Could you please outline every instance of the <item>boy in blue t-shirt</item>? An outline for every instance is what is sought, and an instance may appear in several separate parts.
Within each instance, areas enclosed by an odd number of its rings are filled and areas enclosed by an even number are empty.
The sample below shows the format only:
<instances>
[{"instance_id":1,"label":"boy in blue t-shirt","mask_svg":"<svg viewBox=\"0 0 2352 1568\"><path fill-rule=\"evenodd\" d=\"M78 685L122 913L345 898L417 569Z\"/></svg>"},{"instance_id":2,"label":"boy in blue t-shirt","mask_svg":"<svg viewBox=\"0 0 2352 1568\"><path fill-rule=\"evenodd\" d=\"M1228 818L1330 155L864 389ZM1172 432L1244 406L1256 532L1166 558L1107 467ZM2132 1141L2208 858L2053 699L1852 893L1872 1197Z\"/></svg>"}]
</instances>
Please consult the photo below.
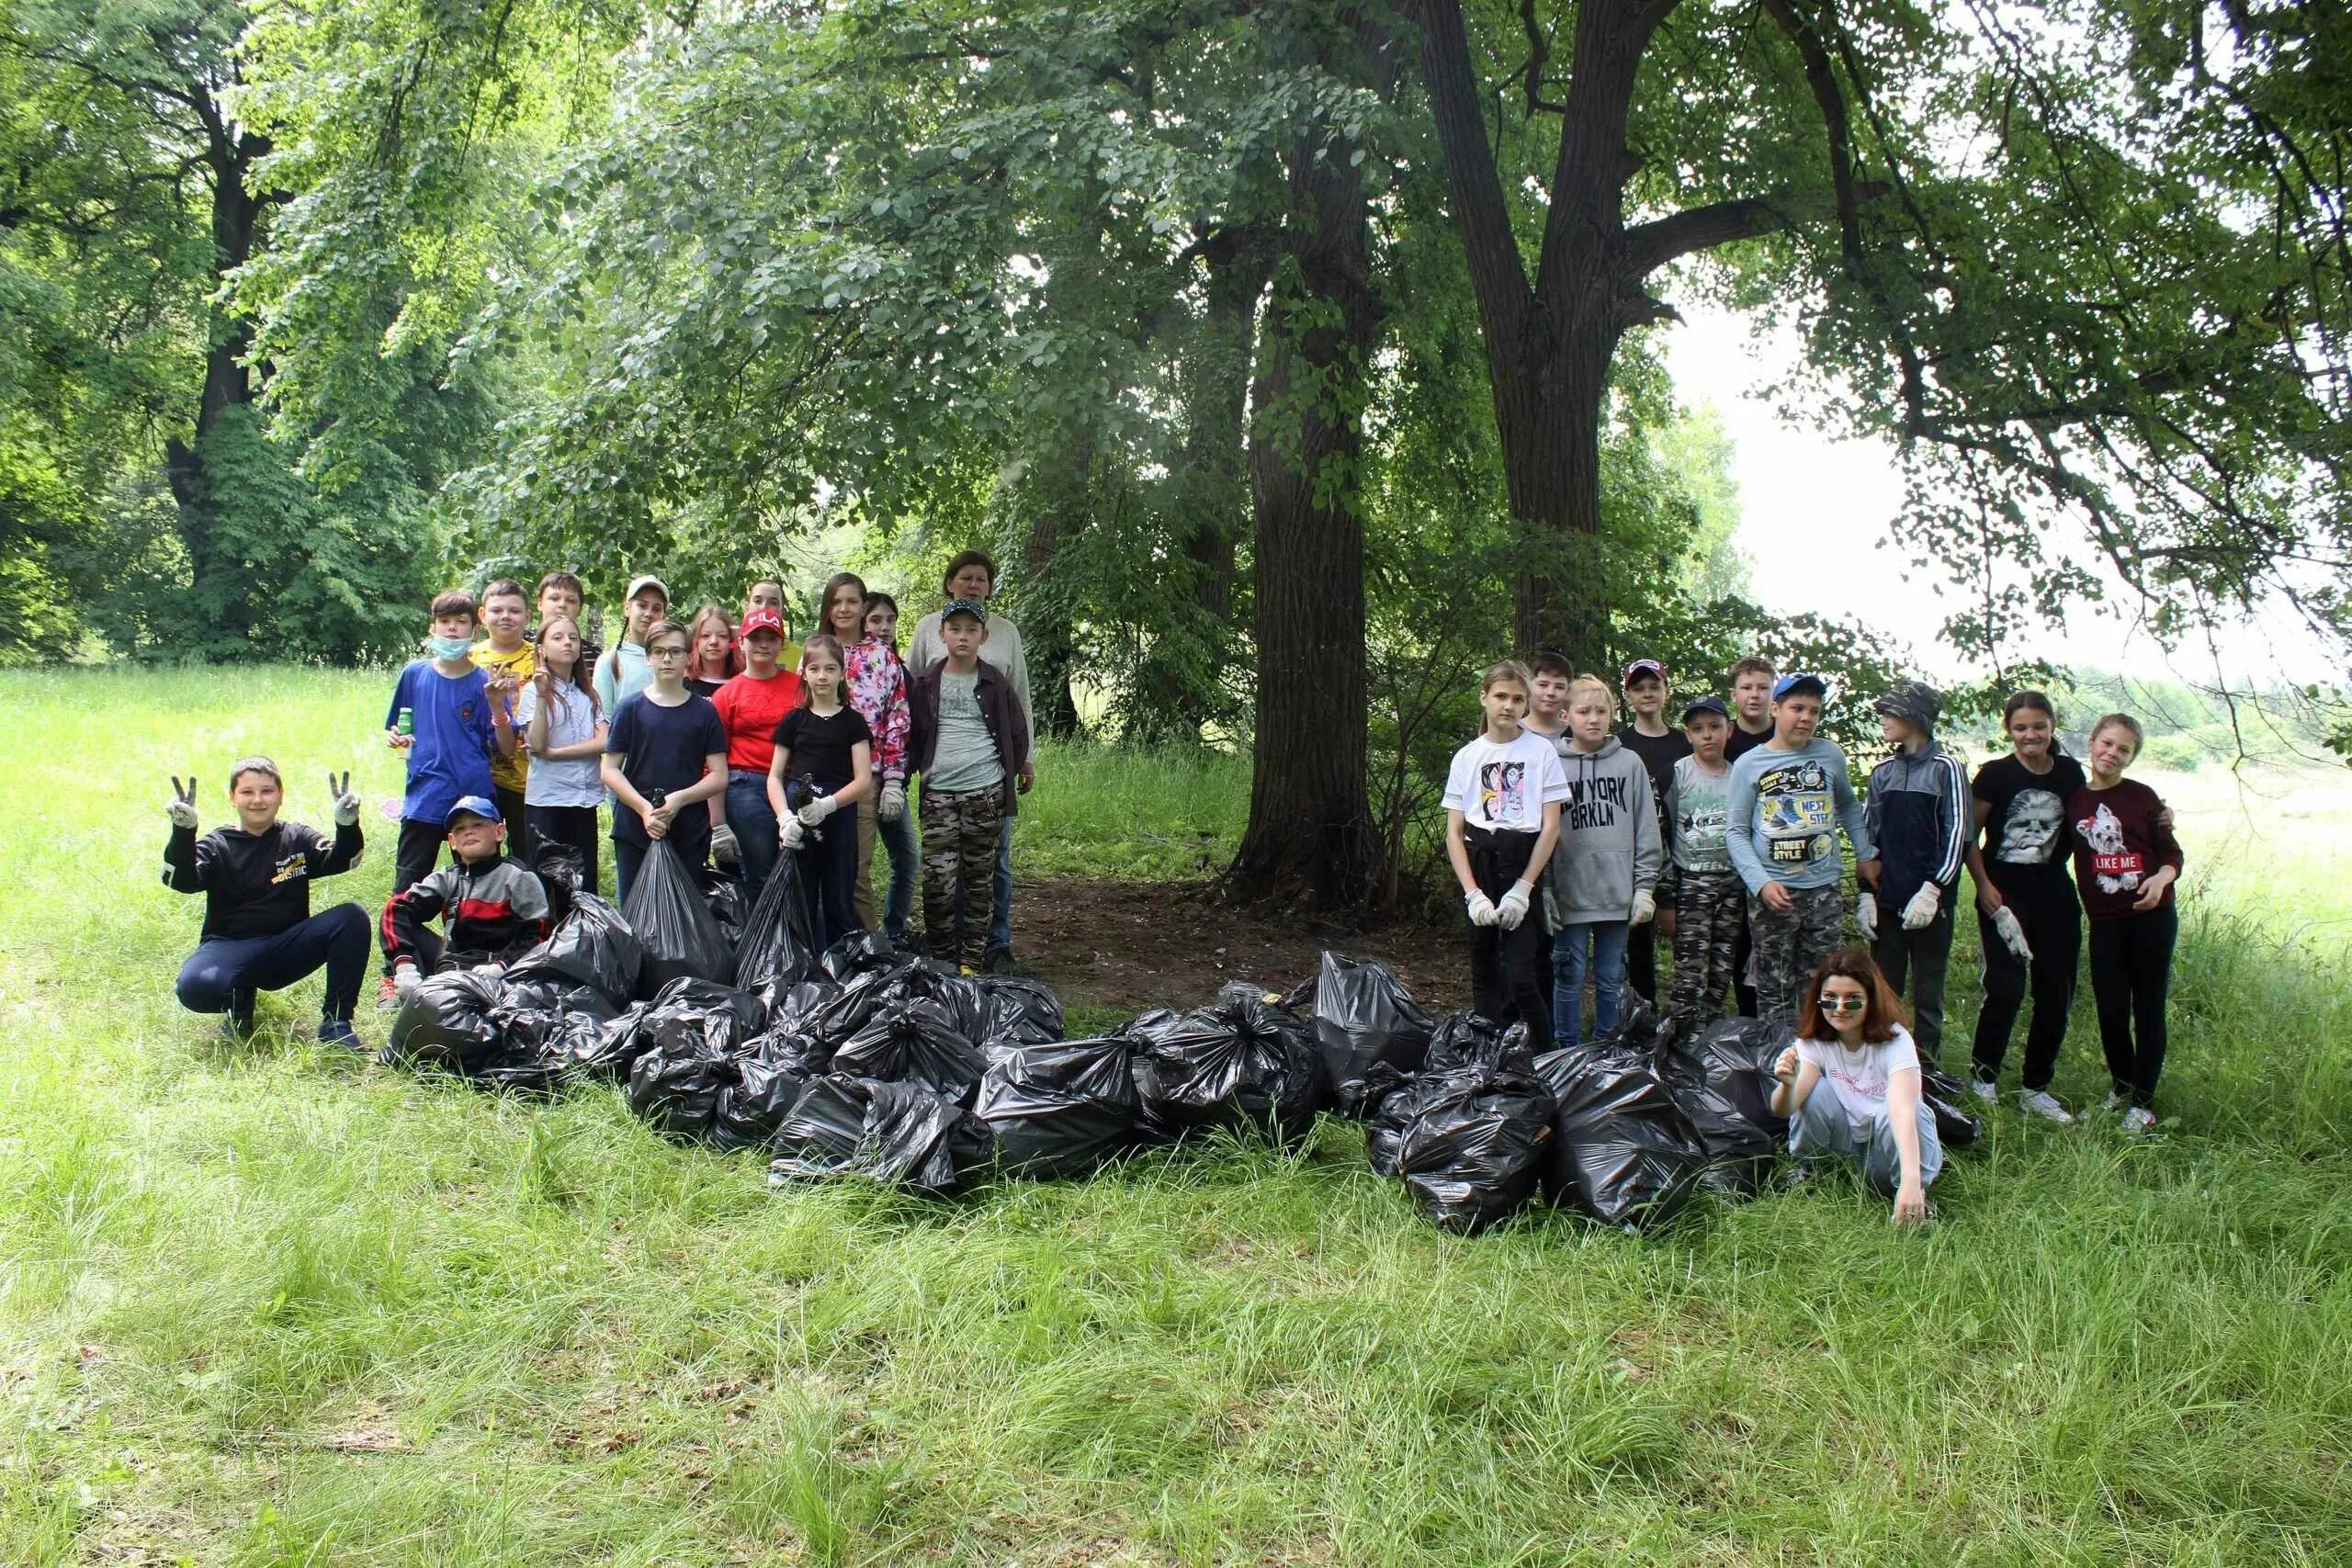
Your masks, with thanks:
<instances>
[{"instance_id":1,"label":"boy in blue t-shirt","mask_svg":"<svg viewBox=\"0 0 2352 1568\"><path fill-rule=\"evenodd\" d=\"M406 665L399 677L386 714L387 744L407 755L407 784L402 804L392 889L395 897L433 871L445 838L447 818L460 797L492 795L491 757L514 755L516 740L504 705L490 701L487 676L469 658L478 618L472 597L453 590L436 596L431 604L432 634L427 642L430 657ZM379 999L385 1007L397 1004L389 961ZM410 734L401 735L399 717L404 708L410 715Z\"/></svg>"}]
</instances>

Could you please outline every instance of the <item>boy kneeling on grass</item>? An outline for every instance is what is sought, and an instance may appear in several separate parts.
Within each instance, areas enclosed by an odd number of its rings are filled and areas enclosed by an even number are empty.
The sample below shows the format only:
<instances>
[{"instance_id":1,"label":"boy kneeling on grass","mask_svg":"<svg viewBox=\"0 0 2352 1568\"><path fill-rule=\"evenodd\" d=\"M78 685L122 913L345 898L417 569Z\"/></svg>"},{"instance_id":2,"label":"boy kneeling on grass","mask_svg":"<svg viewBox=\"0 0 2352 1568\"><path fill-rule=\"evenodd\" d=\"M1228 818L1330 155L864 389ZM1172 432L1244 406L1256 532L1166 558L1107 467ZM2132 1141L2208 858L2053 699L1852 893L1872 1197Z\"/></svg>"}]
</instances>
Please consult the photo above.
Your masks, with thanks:
<instances>
[{"instance_id":1,"label":"boy kneeling on grass","mask_svg":"<svg viewBox=\"0 0 2352 1568\"><path fill-rule=\"evenodd\" d=\"M1027 718L1010 682L978 657L987 633L987 612L975 601L957 598L941 612L939 634L946 657L912 679L907 768L922 777L919 807L926 946L932 958L955 963L967 974L978 971L986 957L988 917L1001 827L1017 810L1017 781L1029 767Z\"/></svg>"},{"instance_id":2,"label":"boy kneeling on grass","mask_svg":"<svg viewBox=\"0 0 2352 1568\"><path fill-rule=\"evenodd\" d=\"M498 806L486 796L469 795L459 799L448 814L445 830L455 859L388 900L381 919L381 937L386 960L392 967L396 994L405 997L425 976L447 969L503 964L537 945L548 934L549 908L546 888L537 873L502 853L506 829ZM446 919L446 940L427 928L435 918Z\"/></svg>"},{"instance_id":3,"label":"boy kneeling on grass","mask_svg":"<svg viewBox=\"0 0 2352 1568\"><path fill-rule=\"evenodd\" d=\"M364 851L357 797L349 789L349 773L329 779L336 832L333 840L304 825L278 819L284 784L275 763L256 755L234 762L229 787L238 823L197 838L196 779L173 779L174 794L166 811L172 824L163 880L175 892L207 895L199 947L186 962L175 983L178 1000L191 1011L227 1014L225 1031L235 1039L252 1033L257 992L287 988L323 967L326 973L323 1015L316 1034L322 1043L362 1049L350 1022L367 969L367 919L358 904L346 902L313 916L309 908L311 880L340 874L359 863Z\"/></svg>"}]
</instances>

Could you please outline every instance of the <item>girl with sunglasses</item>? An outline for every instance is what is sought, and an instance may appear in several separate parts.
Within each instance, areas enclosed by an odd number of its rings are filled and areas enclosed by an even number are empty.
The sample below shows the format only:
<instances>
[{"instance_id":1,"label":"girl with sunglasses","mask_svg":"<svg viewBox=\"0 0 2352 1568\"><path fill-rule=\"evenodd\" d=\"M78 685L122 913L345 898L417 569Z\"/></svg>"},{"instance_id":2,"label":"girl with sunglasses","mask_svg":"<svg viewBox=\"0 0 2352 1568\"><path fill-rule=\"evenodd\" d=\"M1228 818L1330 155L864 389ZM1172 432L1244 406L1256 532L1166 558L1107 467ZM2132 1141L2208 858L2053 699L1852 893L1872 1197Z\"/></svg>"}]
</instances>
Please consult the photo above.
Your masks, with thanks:
<instances>
[{"instance_id":1,"label":"girl with sunglasses","mask_svg":"<svg viewBox=\"0 0 2352 1568\"><path fill-rule=\"evenodd\" d=\"M1869 953L1850 947L1835 952L1816 968L1801 999L1797 1040L1775 1061L1771 1111L1791 1120L1791 1152L1803 1160L1839 1160L1857 1165L1871 1190L1893 1197L1892 1222L1904 1227L1922 1222L1931 1213L1924 1193L1941 1169L1942 1156L1932 1111L1923 1102L1920 1062L1899 1004Z\"/></svg>"}]
</instances>

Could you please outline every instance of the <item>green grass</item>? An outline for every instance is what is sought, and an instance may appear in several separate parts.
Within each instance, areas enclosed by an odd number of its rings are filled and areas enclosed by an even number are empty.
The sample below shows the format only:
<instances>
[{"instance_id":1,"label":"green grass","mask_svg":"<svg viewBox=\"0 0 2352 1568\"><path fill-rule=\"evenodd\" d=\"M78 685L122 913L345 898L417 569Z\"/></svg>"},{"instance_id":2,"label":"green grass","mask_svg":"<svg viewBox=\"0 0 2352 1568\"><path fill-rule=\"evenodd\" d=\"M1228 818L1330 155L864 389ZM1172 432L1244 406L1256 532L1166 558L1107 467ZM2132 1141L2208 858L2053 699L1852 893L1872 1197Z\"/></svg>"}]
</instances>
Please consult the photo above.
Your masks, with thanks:
<instances>
[{"instance_id":1,"label":"green grass","mask_svg":"<svg viewBox=\"0 0 2352 1568\"><path fill-rule=\"evenodd\" d=\"M767 1194L758 1161L668 1146L598 1088L540 1106L410 1079L271 1033L254 1049L226 1049L169 997L197 909L155 886L165 773L199 772L212 804L230 755L266 745L289 767L297 816L322 817L321 772L349 764L374 799L397 777L370 738L381 681L285 672L0 677L0 1561L275 1563L1162 1562L2337 1562L2352 1555L2352 969L2207 899L2188 906L2165 1136L2133 1145L2103 1125L2052 1130L1999 1115L1989 1148L1955 1157L1929 1234L1895 1235L1880 1205L1837 1183L1737 1208L1712 1206L1645 1242L1543 1216L1467 1243L1439 1235L1363 1165L1357 1133L1331 1124L1300 1158L1240 1145L1156 1156L1089 1184L1001 1184L948 1204L845 1187ZM1023 818L1024 855L1075 867L1126 840L1233 827L1233 778L1060 755ZM2060 1089L2090 1095L2096 1044L2079 1020ZM345 886L372 901L390 873L380 850ZM314 985L263 1016L299 1024Z\"/></svg>"}]
</instances>

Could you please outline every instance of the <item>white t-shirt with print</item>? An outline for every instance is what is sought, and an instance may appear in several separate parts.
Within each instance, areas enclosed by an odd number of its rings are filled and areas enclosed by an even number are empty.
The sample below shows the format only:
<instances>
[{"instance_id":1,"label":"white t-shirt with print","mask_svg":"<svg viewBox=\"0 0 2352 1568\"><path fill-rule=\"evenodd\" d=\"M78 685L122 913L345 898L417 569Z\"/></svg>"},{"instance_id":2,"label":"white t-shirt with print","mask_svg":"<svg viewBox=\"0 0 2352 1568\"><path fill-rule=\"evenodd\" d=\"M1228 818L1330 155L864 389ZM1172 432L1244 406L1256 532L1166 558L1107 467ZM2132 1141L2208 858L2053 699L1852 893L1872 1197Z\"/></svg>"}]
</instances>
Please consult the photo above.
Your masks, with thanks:
<instances>
[{"instance_id":1,"label":"white t-shirt with print","mask_svg":"<svg viewBox=\"0 0 2352 1568\"><path fill-rule=\"evenodd\" d=\"M1462 811L1466 824L1492 830L1539 832L1543 825L1543 805L1566 799L1568 786L1557 750L1550 739L1524 731L1509 743L1496 743L1483 734L1458 750L1453 760L1442 801L1444 808Z\"/></svg>"},{"instance_id":2,"label":"white t-shirt with print","mask_svg":"<svg viewBox=\"0 0 2352 1568\"><path fill-rule=\"evenodd\" d=\"M1888 1086L1893 1074L1906 1069L1917 1070L1921 1064L1912 1037L1902 1025L1895 1025L1888 1042L1849 1049L1835 1041L1798 1040L1796 1043L1801 1060L1819 1066L1823 1077L1812 1092L1836 1094L1850 1122L1859 1130L1885 1115Z\"/></svg>"}]
</instances>

